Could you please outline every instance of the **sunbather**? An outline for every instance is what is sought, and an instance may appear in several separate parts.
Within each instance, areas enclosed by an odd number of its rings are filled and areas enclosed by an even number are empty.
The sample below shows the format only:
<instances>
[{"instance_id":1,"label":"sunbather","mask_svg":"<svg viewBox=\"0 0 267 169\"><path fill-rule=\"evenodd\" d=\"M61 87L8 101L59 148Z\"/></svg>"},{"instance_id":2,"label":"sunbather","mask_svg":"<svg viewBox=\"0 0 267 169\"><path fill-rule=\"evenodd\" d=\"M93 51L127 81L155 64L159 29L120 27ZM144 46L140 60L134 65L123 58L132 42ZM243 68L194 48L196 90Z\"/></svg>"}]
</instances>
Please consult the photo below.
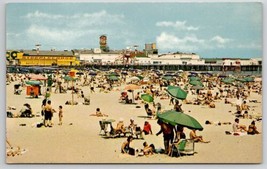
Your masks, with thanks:
<instances>
[{"instance_id":1,"label":"sunbather","mask_svg":"<svg viewBox=\"0 0 267 169\"><path fill-rule=\"evenodd\" d=\"M203 137L201 136L197 136L196 131L195 129L192 129L190 133L190 139L192 139L196 142L208 143L211 141L204 141Z\"/></svg>"},{"instance_id":2,"label":"sunbather","mask_svg":"<svg viewBox=\"0 0 267 169\"><path fill-rule=\"evenodd\" d=\"M258 132L256 125L255 127L255 121L252 121L248 128L247 134L253 135L256 134L260 134L259 130Z\"/></svg>"},{"instance_id":3,"label":"sunbather","mask_svg":"<svg viewBox=\"0 0 267 169\"><path fill-rule=\"evenodd\" d=\"M130 147L130 143L132 142L133 138L132 136L129 136L125 142L124 141L121 147L121 153L124 154L134 155L135 153L134 149Z\"/></svg>"},{"instance_id":4,"label":"sunbather","mask_svg":"<svg viewBox=\"0 0 267 169\"><path fill-rule=\"evenodd\" d=\"M241 125L239 124L239 120L240 119L236 118L234 123L233 124L233 132L245 132L243 131L247 132L246 126L245 125Z\"/></svg>"},{"instance_id":5,"label":"sunbather","mask_svg":"<svg viewBox=\"0 0 267 169\"><path fill-rule=\"evenodd\" d=\"M105 117L103 116L108 117L108 115L101 112L100 109L101 108L97 108L95 113L90 114L90 116Z\"/></svg>"},{"instance_id":6,"label":"sunbather","mask_svg":"<svg viewBox=\"0 0 267 169\"><path fill-rule=\"evenodd\" d=\"M125 134L126 133L126 129L124 125L123 119L121 117L119 121L120 122L118 122L116 127L115 130L115 134L121 134L121 133Z\"/></svg>"}]
</instances>

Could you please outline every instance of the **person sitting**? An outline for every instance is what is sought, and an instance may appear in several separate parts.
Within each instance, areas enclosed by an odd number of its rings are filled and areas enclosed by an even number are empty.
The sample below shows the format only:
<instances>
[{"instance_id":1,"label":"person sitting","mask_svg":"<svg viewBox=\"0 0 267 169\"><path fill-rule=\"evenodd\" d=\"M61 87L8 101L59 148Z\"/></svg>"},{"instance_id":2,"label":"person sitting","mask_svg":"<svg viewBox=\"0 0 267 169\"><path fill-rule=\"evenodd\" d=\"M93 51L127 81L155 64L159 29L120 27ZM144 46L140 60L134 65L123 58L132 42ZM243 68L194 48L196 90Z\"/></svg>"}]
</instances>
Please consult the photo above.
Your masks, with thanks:
<instances>
[{"instance_id":1,"label":"person sitting","mask_svg":"<svg viewBox=\"0 0 267 169\"><path fill-rule=\"evenodd\" d=\"M243 118L246 119L250 118L249 117L247 109L243 114Z\"/></svg>"},{"instance_id":2,"label":"person sitting","mask_svg":"<svg viewBox=\"0 0 267 169\"><path fill-rule=\"evenodd\" d=\"M143 151L144 155L150 155L154 154L155 148L156 147L152 144L148 145L147 141L146 143L145 141L143 144L144 148L143 146Z\"/></svg>"},{"instance_id":3,"label":"person sitting","mask_svg":"<svg viewBox=\"0 0 267 169\"><path fill-rule=\"evenodd\" d=\"M23 107L20 111L20 117L33 117L32 110L31 106L27 103L26 102L23 106Z\"/></svg>"},{"instance_id":4,"label":"person sitting","mask_svg":"<svg viewBox=\"0 0 267 169\"><path fill-rule=\"evenodd\" d=\"M144 108L145 106L145 110L148 116L150 117L155 115L155 111L153 111L150 109L148 104L145 104Z\"/></svg>"},{"instance_id":5,"label":"person sitting","mask_svg":"<svg viewBox=\"0 0 267 169\"><path fill-rule=\"evenodd\" d=\"M242 101L244 102L241 104L241 110L247 111L248 109L249 111L249 107L246 103L246 101Z\"/></svg>"},{"instance_id":6,"label":"person sitting","mask_svg":"<svg viewBox=\"0 0 267 169\"><path fill-rule=\"evenodd\" d=\"M127 96L128 96L127 92L121 92L121 95L119 101L120 99L120 103L121 102L125 101L126 97Z\"/></svg>"},{"instance_id":7,"label":"person sitting","mask_svg":"<svg viewBox=\"0 0 267 169\"><path fill-rule=\"evenodd\" d=\"M196 131L195 129L192 129L190 133L190 139L192 139L196 142L208 143L211 141L204 141L203 137L201 136L197 136Z\"/></svg>"},{"instance_id":8,"label":"person sitting","mask_svg":"<svg viewBox=\"0 0 267 169\"><path fill-rule=\"evenodd\" d=\"M178 112L183 112L182 107L181 109L182 104L179 104L179 100L176 100L174 106L174 110Z\"/></svg>"},{"instance_id":9,"label":"person sitting","mask_svg":"<svg viewBox=\"0 0 267 169\"><path fill-rule=\"evenodd\" d=\"M143 131L145 135L151 134L152 135L153 134L152 131L150 123L147 121L145 121L144 124Z\"/></svg>"},{"instance_id":10,"label":"person sitting","mask_svg":"<svg viewBox=\"0 0 267 169\"><path fill-rule=\"evenodd\" d=\"M255 127L255 121L252 121L248 128L247 134L251 135L260 134L259 130L258 132L256 125Z\"/></svg>"},{"instance_id":11,"label":"person sitting","mask_svg":"<svg viewBox=\"0 0 267 169\"><path fill-rule=\"evenodd\" d=\"M132 99L129 99L128 95L126 95L125 100L126 105L127 104L131 104L132 103Z\"/></svg>"},{"instance_id":12,"label":"person sitting","mask_svg":"<svg viewBox=\"0 0 267 169\"><path fill-rule=\"evenodd\" d=\"M135 155L135 150L134 149L130 147L130 143L132 142L133 138L132 136L128 136L126 141L122 143L121 148L121 153L124 154Z\"/></svg>"},{"instance_id":13,"label":"person sitting","mask_svg":"<svg viewBox=\"0 0 267 169\"><path fill-rule=\"evenodd\" d=\"M177 142L181 139L185 139L186 137L185 133L184 132L184 127L180 125L176 125L175 128L176 134L174 143L175 142Z\"/></svg>"},{"instance_id":14,"label":"person sitting","mask_svg":"<svg viewBox=\"0 0 267 169\"><path fill-rule=\"evenodd\" d=\"M234 123L233 124L232 128L233 126L233 132L245 132L243 131L247 132L246 126L244 125L239 125L239 120L240 119L236 118Z\"/></svg>"},{"instance_id":15,"label":"person sitting","mask_svg":"<svg viewBox=\"0 0 267 169\"><path fill-rule=\"evenodd\" d=\"M123 119L121 117L119 121L120 122L118 122L116 127L115 130L115 134L121 134L121 133L125 135L126 133L126 129L124 125Z\"/></svg>"},{"instance_id":16,"label":"person sitting","mask_svg":"<svg viewBox=\"0 0 267 169\"><path fill-rule=\"evenodd\" d=\"M90 105L90 97L88 96L89 97L84 96L83 98L84 100L83 104L86 105Z\"/></svg>"},{"instance_id":17,"label":"person sitting","mask_svg":"<svg viewBox=\"0 0 267 169\"><path fill-rule=\"evenodd\" d=\"M104 117L104 116L107 117L109 116L105 114L100 111L100 108L97 108L95 113L89 115L91 116Z\"/></svg>"},{"instance_id":18,"label":"person sitting","mask_svg":"<svg viewBox=\"0 0 267 169\"><path fill-rule=\"evenodd\" d=\"M132 135L136 134L136 130L137 124L134 123L134 119L132 117L130 120L130 123L128 127L129 131L133 134Z\"/></svg>"},{"instance_id":19,"label":"person sitting","mask_svg":"<svg viewBox=\"0 0 267 169\"><path fill-rule=\"evenodd\" d=\"M136 102L137 100L141 100L140 94L139 91L135 97Z\"/></svg>"}]
</instances>

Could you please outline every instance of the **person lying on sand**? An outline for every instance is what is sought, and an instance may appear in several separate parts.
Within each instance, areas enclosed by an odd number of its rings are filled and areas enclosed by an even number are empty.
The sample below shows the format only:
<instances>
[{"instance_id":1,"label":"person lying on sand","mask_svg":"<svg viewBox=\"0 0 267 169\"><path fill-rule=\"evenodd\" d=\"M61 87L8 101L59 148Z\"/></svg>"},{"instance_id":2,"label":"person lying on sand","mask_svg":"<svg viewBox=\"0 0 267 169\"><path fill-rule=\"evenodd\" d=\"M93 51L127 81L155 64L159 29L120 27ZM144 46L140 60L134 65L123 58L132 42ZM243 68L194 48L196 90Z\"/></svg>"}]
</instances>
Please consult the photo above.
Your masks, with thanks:
<instances>
[{"instance_id":1,"label":"person lying on sand","mask_svg":"<svg viewBox=\"0 0 267 169\"><path fill-rule=\"evenodd\" d=\"M229 125L232 123L230 122L222 122L218 121L214 122L212 121L206 120L205 124L210 125L208 124L219 125Z\"/></svg>"},{"instance_id":2,"label":"person lying on sand","mask_svg":"<svg viewBox=\"0 0 267 169\"><path fill-rule=\"evenodd\" d=\"M108 115L101 112L100 109L101 108L97 108L95 113L90 114L90 116L105 117L103 116L108 117Z\"/></svg>"}]
</instances>

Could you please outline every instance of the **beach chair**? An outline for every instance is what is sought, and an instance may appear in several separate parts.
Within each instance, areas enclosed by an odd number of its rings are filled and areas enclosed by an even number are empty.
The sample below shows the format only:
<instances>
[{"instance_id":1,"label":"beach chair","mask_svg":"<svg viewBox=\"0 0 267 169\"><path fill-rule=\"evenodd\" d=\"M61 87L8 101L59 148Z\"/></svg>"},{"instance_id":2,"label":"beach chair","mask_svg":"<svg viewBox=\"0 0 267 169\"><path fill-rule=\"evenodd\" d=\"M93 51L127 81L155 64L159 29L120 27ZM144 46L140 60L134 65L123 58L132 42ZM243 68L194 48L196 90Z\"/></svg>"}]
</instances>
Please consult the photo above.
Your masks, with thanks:
<instances>
[{"instance_id":1,"label":"beach chair","mask_svg":"<svg viewBox=\"0 0 267 169\"><path fill-rule=\"evenodd\" d=\"M194 140L192 139L180 139L177 143L173 143L171 146L169 153L169 156L174 157L179 157L183 155L193 155L194 153Z\"/></svg>"},{"instance_id":2,"label":"beach chair","mask_svg":"<svg viewBox=\"0 0 267 169\"><path fill-rule=\"evenodd\" d=\"M141 127L137 126L134 134L135 134L137 140L139 137L140 139L144 139L143 138Z\"/></svg>"},{"instance_id":3,"label":"beach chair","mask_svg":"<svg viewBox=\"0 0 267 169\"><path fill-rule=\"evenodd\" d=\"M106 132L107 127L105 123L102 122L104 121L99 121L100 129L99 135L106 135L107 131ZM104 134L101 133L105 132L104 133Z\"/></svg>"}]
</instances>

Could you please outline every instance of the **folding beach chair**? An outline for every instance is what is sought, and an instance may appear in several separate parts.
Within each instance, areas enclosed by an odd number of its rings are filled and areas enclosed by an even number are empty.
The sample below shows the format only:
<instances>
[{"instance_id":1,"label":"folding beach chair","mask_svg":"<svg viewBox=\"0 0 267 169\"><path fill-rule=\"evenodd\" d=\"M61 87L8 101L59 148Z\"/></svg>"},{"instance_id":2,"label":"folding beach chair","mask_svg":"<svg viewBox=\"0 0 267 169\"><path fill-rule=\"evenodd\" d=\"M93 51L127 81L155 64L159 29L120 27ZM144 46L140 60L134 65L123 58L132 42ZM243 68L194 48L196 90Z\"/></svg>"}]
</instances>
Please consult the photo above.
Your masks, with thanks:
<instances>
[{"instance_id":1,"label":"folding beach chair","mask_svg":"<svg viewBox=\"0 0 267 169\"><path fill-rule=\"evenodd\" d=\"M176 157L184 155L193 155L194 153L194 140L192 139L180 139L177 143L173 143L171 146L169 153L169 156L174 157Z\"/></svg>"}]
</instances>

